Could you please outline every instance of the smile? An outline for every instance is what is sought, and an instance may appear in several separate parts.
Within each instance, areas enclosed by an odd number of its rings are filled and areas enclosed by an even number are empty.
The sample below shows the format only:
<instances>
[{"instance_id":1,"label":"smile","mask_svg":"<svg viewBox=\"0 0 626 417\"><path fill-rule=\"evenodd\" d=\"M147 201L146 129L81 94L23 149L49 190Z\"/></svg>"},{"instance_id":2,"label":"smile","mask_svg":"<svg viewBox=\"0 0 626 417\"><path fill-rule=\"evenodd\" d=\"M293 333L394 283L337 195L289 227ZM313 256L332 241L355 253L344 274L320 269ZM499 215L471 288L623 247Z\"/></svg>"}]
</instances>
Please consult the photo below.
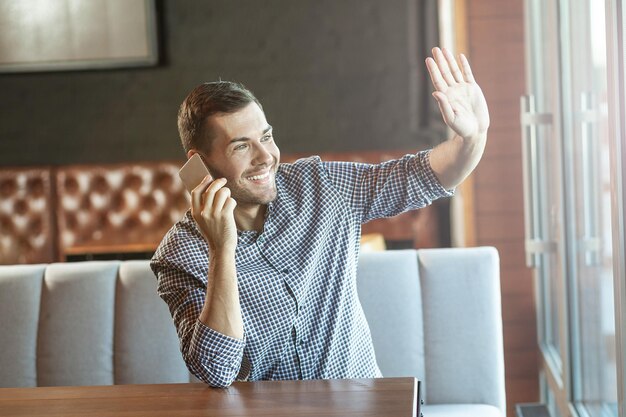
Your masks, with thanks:
<instances>
[{"instance_id":1,"label":"smile","mask_svg":"<svg viewBox=\"0 0 626 417\"><path fill-rule=\"evenodd\" d=\"M263 174L252 176L245 178L248 180L256 181L264 179L269 177L270 173L269 171Z\"/></svg>"}]
</instances>

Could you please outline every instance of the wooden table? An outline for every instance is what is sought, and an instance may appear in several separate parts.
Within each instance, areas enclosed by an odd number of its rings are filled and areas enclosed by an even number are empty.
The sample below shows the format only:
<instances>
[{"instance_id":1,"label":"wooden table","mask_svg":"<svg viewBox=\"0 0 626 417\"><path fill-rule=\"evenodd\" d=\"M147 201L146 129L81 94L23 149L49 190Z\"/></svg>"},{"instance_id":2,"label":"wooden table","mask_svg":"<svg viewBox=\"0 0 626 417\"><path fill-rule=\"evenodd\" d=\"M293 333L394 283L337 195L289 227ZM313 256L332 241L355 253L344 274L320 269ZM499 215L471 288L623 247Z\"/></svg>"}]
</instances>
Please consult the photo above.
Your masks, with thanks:
<instances>
[{"instance_id":1,"label":"wooden table","mask_svg":"<svg viewBox=\"0 0 626 417\"><path fill-rule=\"evenodd\" d=\"M419 382L414 378L384 378L378 379L280 381L238 382L225 389L210 388L204 384L164 384L64 387L0 388L0 416L104 416L126 416L131 417L146 416L261 416L284 417L288 416L345 417L355 416L372 417L419 416Z\"/></svg>"}]
</instances>

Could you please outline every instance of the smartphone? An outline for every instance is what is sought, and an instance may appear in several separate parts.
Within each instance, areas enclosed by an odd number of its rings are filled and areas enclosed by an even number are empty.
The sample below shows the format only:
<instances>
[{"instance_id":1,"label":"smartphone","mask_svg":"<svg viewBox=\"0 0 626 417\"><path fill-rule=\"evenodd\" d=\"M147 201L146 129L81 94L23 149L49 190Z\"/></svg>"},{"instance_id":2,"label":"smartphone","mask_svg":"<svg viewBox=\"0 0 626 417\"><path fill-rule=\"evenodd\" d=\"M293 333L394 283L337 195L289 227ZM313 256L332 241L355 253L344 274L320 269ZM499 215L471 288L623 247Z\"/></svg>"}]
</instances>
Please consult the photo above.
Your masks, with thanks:
<instances>
[{"instance_id":1,"label":"smartphone","mask_svg":"<svg viewBox=\"0 0 626 417\"><path fill-rule=\"evenodd\" d=\"M196 153L190 158L188 160L179 171L179 175L186 188L190 193L207 175L211 175L199 154Z\"/></svg>"}]
</instances>

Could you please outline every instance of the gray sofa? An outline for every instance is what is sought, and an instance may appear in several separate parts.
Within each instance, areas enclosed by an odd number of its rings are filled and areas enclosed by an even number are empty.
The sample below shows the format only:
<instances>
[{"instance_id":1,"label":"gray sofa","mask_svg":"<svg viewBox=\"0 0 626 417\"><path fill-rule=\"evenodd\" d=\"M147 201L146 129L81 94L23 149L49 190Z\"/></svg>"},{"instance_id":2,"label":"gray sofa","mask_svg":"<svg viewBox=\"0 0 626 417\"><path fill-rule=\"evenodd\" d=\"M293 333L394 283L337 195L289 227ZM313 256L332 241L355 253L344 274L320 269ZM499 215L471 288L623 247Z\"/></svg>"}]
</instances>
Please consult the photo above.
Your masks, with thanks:
<instances>
[{"instance_id":1,"label":"gray sofa","mask_svg":"<svg viewBox=\"0 0 626 417\"><path fill-rule=\"evenodd\" d=\"M167 308L156 294L156 283L147 261L102 261L38 265L0 266L0 387L188 382L195 380L187 371L178 349L178 339ZM468 248L389 251L362 254L359 264L358 282L359 294L370 325L380 367L384 376L416 376L425 382L425 416L503 417L505 413L504 377L498 255L494 248Z\"/></svg>"}]
</instances>

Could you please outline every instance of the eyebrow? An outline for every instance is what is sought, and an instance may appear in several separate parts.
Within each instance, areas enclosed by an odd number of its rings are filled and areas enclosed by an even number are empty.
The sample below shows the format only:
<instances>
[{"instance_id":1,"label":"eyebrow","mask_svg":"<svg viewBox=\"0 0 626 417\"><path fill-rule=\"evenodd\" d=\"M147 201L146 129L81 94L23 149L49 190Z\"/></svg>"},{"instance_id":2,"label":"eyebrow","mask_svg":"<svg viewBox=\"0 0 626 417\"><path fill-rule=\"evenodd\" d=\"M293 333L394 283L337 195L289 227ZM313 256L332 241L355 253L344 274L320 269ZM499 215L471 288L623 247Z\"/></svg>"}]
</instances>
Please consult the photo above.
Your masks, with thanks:
<instances>
[{"instance_id":1,"label":"eyebrow","mask_svg":"<svg viewBox=\"0 0 626 417\"><path fill-rule=\"evenodd\" d=\"M239 138L234 138L229 141L229 144L240 142L248 141L251 139L247 137L237 137ZM265 136L265 135L273 130L273 128L272 126L268 124L268 125L263 131L261 137Z\"/></svg>"}]
</instances>

